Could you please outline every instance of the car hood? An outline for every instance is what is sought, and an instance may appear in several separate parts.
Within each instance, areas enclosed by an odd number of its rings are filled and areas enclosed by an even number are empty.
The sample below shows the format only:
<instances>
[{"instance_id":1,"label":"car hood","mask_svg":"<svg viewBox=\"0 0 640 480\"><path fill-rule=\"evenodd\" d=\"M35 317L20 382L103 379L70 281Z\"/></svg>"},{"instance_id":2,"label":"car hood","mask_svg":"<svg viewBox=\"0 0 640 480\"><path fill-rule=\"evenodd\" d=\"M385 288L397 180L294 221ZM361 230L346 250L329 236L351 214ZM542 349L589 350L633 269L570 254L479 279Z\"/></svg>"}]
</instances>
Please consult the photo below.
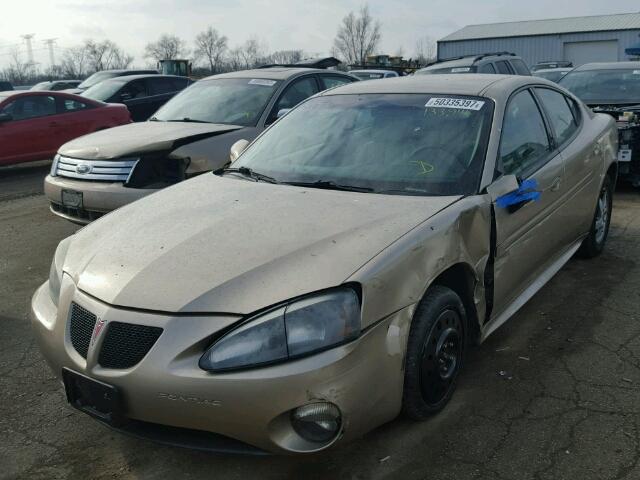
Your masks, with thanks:
<instances>
[{"instance_id":1,"label":"car hood","mask_svg":"<svg viewBox=\"0 0 640 480\"><path fill-rule=\"evenodd\" d=\"M147 121L147 122L133 123L97 132L80 137L65 144L58 150L59 154L70 157L91 160L105 160L121 158L125 156L158 151L170 151L184 144L210 137L241 129L241 126L203 123Z\"/></svg>"},{"instance_id":2,"label":"car hood","mask_svg":"<svg viewBox=\"0 0 640 480\"><path fill-rule=\"evenodd\" d=\"M417 225L454 202L461 197L422 197L369 194L277 185L206 174L149 196L113 212L79 231L71 241L63 268L75 281L79 289L111 305L167 312L220 312L244 314L304 294L339 285L379 252Z\"/></svg>"}]
</instances>

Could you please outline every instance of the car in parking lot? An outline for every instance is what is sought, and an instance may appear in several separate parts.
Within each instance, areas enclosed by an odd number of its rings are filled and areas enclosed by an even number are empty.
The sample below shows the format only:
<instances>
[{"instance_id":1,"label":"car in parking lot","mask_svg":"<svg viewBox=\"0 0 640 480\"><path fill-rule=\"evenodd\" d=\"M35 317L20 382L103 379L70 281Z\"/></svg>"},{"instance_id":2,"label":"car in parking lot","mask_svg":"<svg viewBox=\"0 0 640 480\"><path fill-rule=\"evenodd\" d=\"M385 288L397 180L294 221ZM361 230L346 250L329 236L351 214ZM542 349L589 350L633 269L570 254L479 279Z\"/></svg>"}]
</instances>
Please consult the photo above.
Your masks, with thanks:
<instances>
[{"instance_id":1,"label":"car in parking lot","mask_svg":"<svg viewBox=\"0 0 640 480\"><path fill-rule=\"evenodd\" d=\"M136 75L148 75L159 74L158 70L148 69L113 69L111 70L107 70L99 71L91 75L76 87L69 90L69 93L76 93L78 94L87 89L105 80L123 76Z\"/></svg>"},{"instance_id":2,"label":"car in parking lot","mask_svg":"<svg viewBox=\"0 0 640 480\"><path fill-rule=\"evenodd\" d=\"M114 428L172 443L228 451L310 453L353 438L403 413L419 421L443 409L453 394L468 345L483 340L507 320L577 252L588 258L600 254L607 238L616 172L616 128L609 115L594 115L578 99L552 83L532 76L437 75L354 83L320 93L299 105L256 139L226 171L196 177L121 208L60 242L47 280L33 295L31 317L37 343L56 376L63 379L69 403Z\"/></svg>"},{"instance_id":3,"label":"car in parking lot","mask_svg":"<svg viewBox=\"0 0 640 480\"><path fill-rule=\"evenodd\" d=\"M51 203L51 210L58 215L78 223L86 223L112 210L165 187L206 171L219 169L229 162L229 148L240 139L252 140L281 115L305 99L324 89L355 81L355 77L343 73L320 69L273 67L218 75L201 80L172 99L154 115L151 121L133 124L104 133L100 132L69 143L60 148L50 175L45 179L45 192ZM77 168L87 168L85 172L77 172Z\"/></svg>"},{"instance_id":4,"label":"car in parking lot","mask_svg":"<svg viewBox=\"0 0 640 480\"><path fill-rule=\"evenodd\" d=\"M568 68L570 71L573 67L573 63L570 61L543 61L531 66L530 70L532 73L536 72L540 70L545 70L563 68Z\"/></svg>"},{"instance_id":5,"label":"car in parking lot","mask_svg":"<svg viewBox=\"0 0 640 480\"><path fill-rule=\"evenodd\" d=\"M127 106L134 122L147 120L150 116L177 93L193 83L191 79L185 77L162 75L127 75L105 80L80 93L81 96L107 103L121 103Z\"/></svg>"},{"instance_id":6,"label":"car in parking lot","mask_svg":"<svg viewBox=\"0 0 640 480\"><path fill-rule=\"evenodd\" d=\"M478 55L472 55L440 60L430 65L415 72L416 75L440 74L462 74L477 73L494 74L517 75L523 75L527 76L531 74L528 68L520 56L507 52L499 52L497 53L489 53Z\"/></svg>"},{"instance_id":7,"label":"car in parking lot","mask_svg":"<svg viewBox=\"0 0 640 480\"><path fill-rule=\"evenodd\" d=\"M367 80L389 78L393 78L399 76L397 72L389 70L365 69L359 70L350 70L348 73L362 80Z\"/></svg>"},{"instance_id":8,"label":"car in parking lot","mask_svg":"<svg viewBox=\"0 0 640 480\"><path fill-rule=\"evenodd\" d=\"M52 159L59 147L66 142L85 134L131 122L130 114L124 105L109 105L62 92L28 91L0 92L0 166L31 161Z\"/></svg>"},{"instance_id":9,"label":"car in parking lot","mask_svg":"<svg viewBox=\"0 0 640 480\"><path fill-rule=\"evenodd\" d=\"M618 154L619 172L621 177L636 187L640 187L640 62L586 63L566 75L559 81L560 85L569 90L587 104L594 112L610 114L617 122L619 137L619 150Z\"/></svg>"},{"instance_id":10,"label":"car in parking lot","mask_svg":"<svg viewBox=\"0 0 640 480\"><path fill-rule=\"evenodd\" d=\"M81 80L55 80L53 81L47 81L41 82L37 84L30 88L30 90L43 91L43 90L52 91L66 90L76 88L81 82Z\"/></svg>"},{"instance_id":11,"label":"car in parking lot","mask_svg":"<svg viewBox=\"0 0 640 480\"><path fill-rule=\"evenodd\" d=\"M572 70L572 68L567 68L563 67L561 68L539 69L531 74L557 83L566 75L566 74Z\"/></svg>"}]
</instances>

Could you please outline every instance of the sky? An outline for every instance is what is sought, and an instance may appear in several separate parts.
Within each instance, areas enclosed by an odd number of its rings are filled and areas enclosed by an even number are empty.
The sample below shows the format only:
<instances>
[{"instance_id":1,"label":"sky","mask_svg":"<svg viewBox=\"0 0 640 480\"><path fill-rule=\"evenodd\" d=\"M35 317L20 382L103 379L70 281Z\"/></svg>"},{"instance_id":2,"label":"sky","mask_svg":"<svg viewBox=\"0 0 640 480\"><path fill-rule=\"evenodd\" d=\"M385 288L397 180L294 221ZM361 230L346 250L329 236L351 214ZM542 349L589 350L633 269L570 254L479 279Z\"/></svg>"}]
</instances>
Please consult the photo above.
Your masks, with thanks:
<instances>
[{"instance_id":1,"label":"sky","mask_svg":"<svg viewBox=\"0 0 640 480\"><path fill-rule=\"evenodd\" d=\"M196 34L211 25L229 38L230 46L239 45L251 37L258 38L266 51L300 49L312 55L329 53L340 21L347 14L363 5L363 0L318 0L314 2L288 0L0 0L0 68L7 65L9 53L14 46L26 52L23 34L35 34L33 42L35 60L45 66L50 63L44 39L56 38L55 55L59 57L69 48L87 39L111 39L135 57L135 66L148 64L143 55L145 44L156 39L162 33L175 34L192 43ZM617 0L608 2L601 0L403 0L368 0L370 11L382 24L382 40L379 53L397 54L400 48L407 58L414 53L417 39L425 36L438 39L468 24L474 24L573 16L636 12L640 11L639 0Z\"/></svg>"}]
</instances>

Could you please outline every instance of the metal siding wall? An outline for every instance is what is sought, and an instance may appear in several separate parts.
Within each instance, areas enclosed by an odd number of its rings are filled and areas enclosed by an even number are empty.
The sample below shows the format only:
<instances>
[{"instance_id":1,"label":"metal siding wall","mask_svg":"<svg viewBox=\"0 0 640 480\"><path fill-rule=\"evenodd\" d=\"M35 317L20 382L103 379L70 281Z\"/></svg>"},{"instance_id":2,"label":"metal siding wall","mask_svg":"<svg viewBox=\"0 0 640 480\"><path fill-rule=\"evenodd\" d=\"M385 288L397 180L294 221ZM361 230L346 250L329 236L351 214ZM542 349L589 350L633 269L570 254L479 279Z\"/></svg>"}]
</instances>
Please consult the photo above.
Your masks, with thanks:
<instances>
[{"instance_id":1,"label":"metal siding wall","mask_svg":"<svg viewBox=\"0 0 640 480\"><path fill-rule=\"evenodd\" d=\"M446 58L465 55L481 54L487 52L509 51L520 55L528 65L533 65L538 62L548 60L562 60L564 53L564 43L605 40L618 40L618 60L623 61L628 59L624 52L625 49L634 44L640 42L640 30L626 31L595 32L507 38L469 40L450 42L439 42L438 47L439 58Z\"/></svg>"}]
</instances>

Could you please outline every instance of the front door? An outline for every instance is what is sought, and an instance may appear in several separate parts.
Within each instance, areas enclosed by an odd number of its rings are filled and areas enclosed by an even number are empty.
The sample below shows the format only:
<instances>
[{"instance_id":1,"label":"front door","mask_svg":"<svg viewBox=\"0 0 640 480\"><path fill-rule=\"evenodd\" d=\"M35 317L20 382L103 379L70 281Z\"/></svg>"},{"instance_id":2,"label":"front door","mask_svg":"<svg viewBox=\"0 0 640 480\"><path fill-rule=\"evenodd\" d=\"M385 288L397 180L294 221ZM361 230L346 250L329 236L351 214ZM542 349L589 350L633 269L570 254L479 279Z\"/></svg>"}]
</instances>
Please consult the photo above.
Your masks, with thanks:
<instances>
[{"instance_id":1,"label":"front door","mask_svg":"<svg viewBox=\"0 0 640 480\"><path fill-rule=\"evenodd\" d=\"M551 264L562 247L564 226L558 211L562 203L564 187L564 166L562 157L555 149L537 102L529 90L525 89L514 95L506 108L500 145L498 169L502 174L515 174L521 181L533 180L540 195L538 200L507 208L494 205L496 220L496 245L494 269L494 316L499 315Z\"/></svg>"}]
</instances>

